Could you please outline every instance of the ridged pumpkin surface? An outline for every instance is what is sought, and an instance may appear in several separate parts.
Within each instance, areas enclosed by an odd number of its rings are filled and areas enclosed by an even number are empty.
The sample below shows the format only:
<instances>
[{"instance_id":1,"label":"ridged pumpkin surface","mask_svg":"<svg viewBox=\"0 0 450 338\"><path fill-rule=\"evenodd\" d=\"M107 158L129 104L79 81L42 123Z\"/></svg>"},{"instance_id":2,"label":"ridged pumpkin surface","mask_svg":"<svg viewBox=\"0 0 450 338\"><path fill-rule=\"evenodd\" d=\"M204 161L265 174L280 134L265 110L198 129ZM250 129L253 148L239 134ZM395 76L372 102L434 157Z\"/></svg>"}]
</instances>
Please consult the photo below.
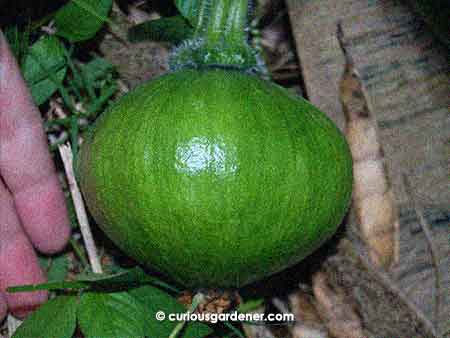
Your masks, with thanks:
<instances>
[{"instance_id":1,"label":"ridged pumpkin surface","mask_svg":"<svg viewBox=\"0 0 450 338\"><path fill-rule=\"evenodd\" d=\"M285 89L267 81L235 71L212 69L203 71L185 70L168 74L141 86L122 98L98 119L82 148L78 170L82 190L91 213L105 232L119 247L142 263L158 270L187 287L238 287L284 269L308 255L333 234L344 215L350 200L352 182L351 157L344 137L328 118L308 102L291 94Z\"/></svg>"}]
</instances>

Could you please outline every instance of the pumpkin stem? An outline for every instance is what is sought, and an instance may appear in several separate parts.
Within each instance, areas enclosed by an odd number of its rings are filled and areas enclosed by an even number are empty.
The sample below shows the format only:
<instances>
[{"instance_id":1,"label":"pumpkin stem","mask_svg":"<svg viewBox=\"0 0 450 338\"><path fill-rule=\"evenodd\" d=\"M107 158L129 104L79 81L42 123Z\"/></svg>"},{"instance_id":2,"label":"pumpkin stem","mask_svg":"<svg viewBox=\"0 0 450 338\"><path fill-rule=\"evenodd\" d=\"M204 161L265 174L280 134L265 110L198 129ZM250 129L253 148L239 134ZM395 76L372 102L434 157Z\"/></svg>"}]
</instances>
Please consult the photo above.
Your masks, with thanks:
<instances>
[{"instance_id":1,"label":"pumpkin stem","mask_svg":"<svg viewBox=\"0 0 450 338\"><path fill-rule=\"evenodd\" d=\"M208 12L207 10L208 19L204 20L200 20L196 32L197 36L206 37L207 43L209 46L213 47L226 42L234 47L241 47L247 45L248 34L247 32L248 0L206 0Z\"/></svg>"},{"instance_id":2,"label":"pumpkin stem","mask_svg":"<svg viewBox=\"0 0 450 338\"><path fill-rule=\"evenodd\" d=\"M188 66L198 68L215 66L237 68L246 71L260 73L266 75L267 71L263 62L258 53L249 43L249 33L248 19L250 6L248 0L201 0L199 5L197 25L195 29L194 37L183 42L180 47L176 48L171 58L171 67L176 70L180 68Z\"/></svg>"}]
</instances>

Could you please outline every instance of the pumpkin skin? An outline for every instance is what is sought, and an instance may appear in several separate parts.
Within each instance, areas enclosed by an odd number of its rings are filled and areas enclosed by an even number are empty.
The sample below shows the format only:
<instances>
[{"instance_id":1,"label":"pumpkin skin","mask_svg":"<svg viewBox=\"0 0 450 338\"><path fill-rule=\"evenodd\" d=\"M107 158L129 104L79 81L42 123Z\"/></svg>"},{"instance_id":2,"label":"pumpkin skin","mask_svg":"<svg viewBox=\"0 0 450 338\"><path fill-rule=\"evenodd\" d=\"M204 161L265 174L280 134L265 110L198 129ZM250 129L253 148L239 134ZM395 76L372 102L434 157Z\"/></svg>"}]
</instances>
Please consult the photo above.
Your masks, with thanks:
<instances>
[{"instance_id":1,"label":"pumpkin skin","mask_svg":"<svg viewBox=\"0 0 450 338\"><path fill-rule=\"evenodd\" d=\"M350 152L344 137L333 123L314 106L277 85L252 75L230 70L212 68L203 70L187 69L165 75L142 85L123 97L97 120L82 147L78 163L80 185L90 211L104 232L124 251L141 263L156 269L186 287L240 287L282 270L298 262L317 248L335 232L349 205L352 185L352 165Z\"/></svg>"}]
</instances>

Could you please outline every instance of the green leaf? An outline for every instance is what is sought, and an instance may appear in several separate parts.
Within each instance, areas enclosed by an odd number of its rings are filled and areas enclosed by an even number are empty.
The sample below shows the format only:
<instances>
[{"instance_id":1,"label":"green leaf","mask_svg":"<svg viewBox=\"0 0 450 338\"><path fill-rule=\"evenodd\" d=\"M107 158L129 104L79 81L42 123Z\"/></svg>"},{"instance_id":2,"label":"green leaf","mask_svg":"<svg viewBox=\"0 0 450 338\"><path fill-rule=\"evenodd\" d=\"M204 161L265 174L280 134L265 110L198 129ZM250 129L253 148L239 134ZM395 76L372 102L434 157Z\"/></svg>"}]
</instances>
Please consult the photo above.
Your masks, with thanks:
<instances>
[{"instance_id":1,"label":"green leaf","mask_svg":"<svg viewBox=\"0 0 450 338\"><path fill-rule=\"evenodd\" d=\"M12 338L64 338L71 338L76 328L76 316L78 301L76 296L59 296L42 305L39 309L31 314L16 331Z\"/></svg>"},{"instance_id":2,"label":"green leaf","mask_svg":"<svg viewBox=\"0 0 450 338\"><path fill-rule=\"evenodd\" d=\"M50 36L45 36L31 46L26 56L22 66L23 75L31 91L34 100L37 105L44 103L58 88L65 76L67 67L64 55L64 47L56 37Z\"/></svg>"},{"instance_id":3,"label":"green leaf","mask_svg":"<svg viewBox=\"0 0 450 338\"><path fill-rule=\"evenodd\" d=\"M39 261L40 265L44 271L46 271L48 281L61 281L65 279L67 275L69 264L68 256L66 255L52 256L50 257L39 255Z\"/></svg>"},{"instance_id":4,"label":"green leaf","mask_svg":"<svg viewBox=\"0 0 450 338\"><path fill-rule=\"evenodd\" d=\"M78 229L79 227L78 221L76 213L75 208L71 195L69 194L70 195L66 196L66 202L67 210L71 226L72 229ZM49 121L53 122L52 120Z\"/></svg>"},{"instance_id":5,"label":"green leaf","mask_svg":"<svg viewBox=\"0 0 450 338\"><path fill-rule=\"evenodd\" d=\"M115 68L110 62L103 58L96 58L88 63L84 64L80 64L80 68L83 74L84 79L88 84L92 86L94 82L104 78L109 74L113 73Z\"/></svg>"},{"instance_id":6,"label":"green leaf","mask_svg":"<svg viewBox=\"0 0 450 338\"><path fill-rule=\"evenodd\" d=\"M127 270L114 274L103 274L93 273L79 274L77 277L78 280L83 281L95 282L99 285L103 284L107 285L116 284L122 284L141 283L151 281L154 277L147 275L140 267L137 267Z\"/></svg>"},{"instance_id":7,"label":"green leaf","mask_svg":"<svg viewBox=\"0 0 450 338\"><path fill-rule=\"evenodd\" d=\"M7 27L4 33L5 37L8 42L12 52L18 61L21 66L28 51L29 46L30 42L30 28L28 24L23 30L19 30L18 26L13 26Z\"/></svg>"},{"instance_id":8,"label":"green leaf","mask_svg":"<svg viewBox=\"0 0 450 338\"><path fill-rule=\"evenodd\" d=\"M107 20L109 23L108 15L112 5L112 0L72 0L60 9L55 16L55 25L57 29L56 33L72 42L77 42L89 39L93 37Z\"/></svg>"},{"instance_id":9,"label":"green leaf","mask_svg":"<svg viewBox=\"0 0 450 338\"><path fill-rule=\"evenodd\" d=\"M147 274L139 267L134 268L126 271L111 275L105 274L95 274L91 273L87 274L81 274L77 276L77 279L82 282L89 282L93 287L102 288L107 288L124 286L141 285L145 283L151 283L163 287L172 291L178 292L178 290L155 277L151 276Z\"/></svg>"},{"instance_id":10,"label":"green leaf","mask_svg":"<svg viewBox=\"0 0 450 338\"><path fill-rule=\"evenodd\" d=\"M184 17L189 21L192 26L193 27L197 27L198 20L199 16L200 8L201 4L206 0L175 0L175 5L182 15Z\"/></svg>"},{"instance_id":11,"label":"green leaf","mask_svg":"<svg viewBox=\"0 0 450 338\"><path fill-rule=\"evenodd\" d=\"M134 337L132 338L144 337L148 329L148 322L144 307L136 299L125 292L109 293L86 292L81 296L80 303L78 310L78 317L81 330L86 338L111 338Z\"/></svg>"},{"instance_id":12,"label":"green leaf","mask_svg":"<svg viewBox=\"0 0 450 338\"><path fill-rule=\"evenodd\" d=\"M86 289L90 286L87 282L73 281L54 281L56 282L51 282L38 284L24 285L9 287L5 290L10 293L23 292L29 292L42 290L55 291L59 291L71 289L72 290L79 290Z\"/></svg>"},{"instance_id":13,"label":"green leaf","mask_svg":"<svg viewBox=\"0 0 450 338\"><path fill-rule=\"evenodd\" d=\"M98 112L100 112L101 111L103 106L108 104L113 99L113 95L117 92L118 88L117 84L113 82L114 83L108 84L110 83L102 84L100 91L100 96L99 96L88 106L86 110L85 115L90 116L96 116Z\"/></svg>"},{"instance_id":14,"label":"green leaf","mask_svg":"<svg viewBox=\"0 0 450 338\"><path fill-rule=\"evenodd\" d=\"M16 286L7 288L7 291L12 293L17 292L27 292L41 290L58 290L73 289L77 290L98 289L110 290L114 288L133 287L144 284L149 283L159 286L174 292L180 292L177 289L155 277L147 275L141 268L137 267L132 269L112 275L106 274L94 274L96 273L79 274L76 281L59 281L43 283L41 284Z\"/></svg>"},{"instance_id":15,"label":"green leaf","mask_svg":"<svg viewBox=\"0 0 450 338\"><path fill-rule=\"evenodd\" d=\"M145 307L149 329L146 334L150 337L168 337L174 328L179 323L167 320L167 316L171 313L184 313L188 310L180 304L175 298L158 288L147 285L130 290L129 293L131 295ZM186 327L182 336L182 338L199 338L204 337L212 333L211 328L205 324L198 322L189 322ZM156 320L156 314L158 311L162 311L166 314L166 319L162 321Z\"/></svg>"},{"instance_id":16,"label":"green leaf","mask_svg":"<svg viewBox=\"0 0 450 338\"><path fill-rule=\"evenodd\" d=\"M132 42L137 42L146 40L161 41L165 41L174 43L178 43L193 36L194 31L192 27L189 23L182 15L148 21L132 27L128 32L129 40Z\"/></svg>"}]
</instances>

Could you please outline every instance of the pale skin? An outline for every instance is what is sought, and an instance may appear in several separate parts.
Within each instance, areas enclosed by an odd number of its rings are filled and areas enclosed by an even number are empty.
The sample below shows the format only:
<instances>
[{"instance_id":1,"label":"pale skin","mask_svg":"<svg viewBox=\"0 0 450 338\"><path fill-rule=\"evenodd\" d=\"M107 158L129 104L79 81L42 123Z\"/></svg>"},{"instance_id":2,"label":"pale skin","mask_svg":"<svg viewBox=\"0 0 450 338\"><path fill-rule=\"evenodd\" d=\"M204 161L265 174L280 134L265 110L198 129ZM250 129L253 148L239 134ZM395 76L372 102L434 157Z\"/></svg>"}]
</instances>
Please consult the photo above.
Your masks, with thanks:
<instances>
[{"instance_id":1,"label":"pale skin","mask_svg":"<svg viewBox=\"0 0 450 338\"><path fill-rule=\"evenodd\" d=\"M40 115L21 76L17 63L0 30L0 323L9 312L21 319L47 299L47 292L19 293L14 294L5 292L6 288L13 285L32 284L45 282L46 276L39 267L35 250L48 254L63 250L70 236L70 230L65 201L48 147Z\"/></svg>"}]
</instances>

